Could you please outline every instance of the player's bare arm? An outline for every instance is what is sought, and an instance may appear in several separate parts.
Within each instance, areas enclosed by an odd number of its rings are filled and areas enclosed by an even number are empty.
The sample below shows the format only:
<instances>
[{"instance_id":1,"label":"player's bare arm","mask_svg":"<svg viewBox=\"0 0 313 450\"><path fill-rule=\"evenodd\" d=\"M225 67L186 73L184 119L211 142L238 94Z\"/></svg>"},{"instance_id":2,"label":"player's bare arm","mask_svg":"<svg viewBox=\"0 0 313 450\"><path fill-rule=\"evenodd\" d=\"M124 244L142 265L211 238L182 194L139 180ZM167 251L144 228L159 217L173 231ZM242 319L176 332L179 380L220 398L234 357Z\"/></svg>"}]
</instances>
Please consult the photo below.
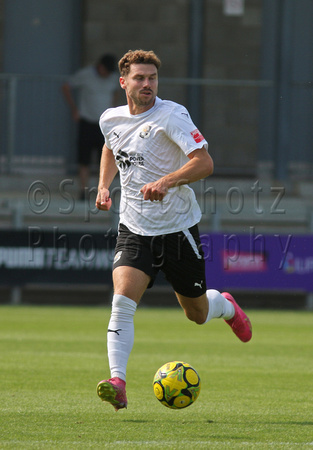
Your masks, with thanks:
<instances>
[{"instance_id":1,"label":"player's bare arm","mask_svg":"<svg viewBox=\"0 0 313 450\"><path fill-rule=\"evenodd\" d=\"M118 170L118 169L115 163L115 159L112 151L105 145L103 147L100 165L99 181L98 188L98 192L96 200L96 206L99 210L103 210L105 211L109 210L112 204L109 188Z\"/></svg>"},{"instance_id":2,"label":"player's bare arm","mask_svg":"<svg viewBox=\"0 0 313 450\"><path fill-rule=\"evenodd\" d=\"M144 185L141 190L145 200L156 201L161 201L167 193L169 188L194 182L211 175L214 167L212 158L204 147L201 148L194 151L188 155L190 160L178 170L167 175L154 182Z\"/></svg>"}]
</instances>

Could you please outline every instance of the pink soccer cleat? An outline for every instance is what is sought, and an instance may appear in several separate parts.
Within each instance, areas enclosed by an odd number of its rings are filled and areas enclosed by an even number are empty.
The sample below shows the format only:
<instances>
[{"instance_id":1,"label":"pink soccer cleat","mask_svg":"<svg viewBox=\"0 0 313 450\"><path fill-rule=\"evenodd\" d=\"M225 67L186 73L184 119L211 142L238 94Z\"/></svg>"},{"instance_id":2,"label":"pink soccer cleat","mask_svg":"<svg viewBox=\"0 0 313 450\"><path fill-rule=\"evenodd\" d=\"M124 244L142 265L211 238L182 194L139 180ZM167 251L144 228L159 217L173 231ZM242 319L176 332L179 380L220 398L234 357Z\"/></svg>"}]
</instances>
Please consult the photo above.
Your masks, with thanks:
<instances>
[{"instance_id":1,"label":"pink soccer cleat","mask_svg":"<svg viewBox=\"0 0 313 450\"><path fill-rule=\"evenodd\" d=\"M251 339L252 335L252 326L250 320L244 312L239 306L234 299L231 294L225 292L221 294L229 301L234 305L235 310L235 314L233 318L228 320L224 319L227 324L229 324L233 331L239 339L243 342L247 342Z\"/></svg>"},{"instance_id":2,"label":"pink soccer cleat","mask_svg":"<svg viewBox=\"0 0 313 450\"><path fill-rule=\"evenodd\" d=\"M112 404L116 411L123 408L127 408L126 385L125 381L117 377L115 377L108 380L104 380L99 382L97 386L97 393L101 400L108 402Z\"/></svg>"}]
</instances>

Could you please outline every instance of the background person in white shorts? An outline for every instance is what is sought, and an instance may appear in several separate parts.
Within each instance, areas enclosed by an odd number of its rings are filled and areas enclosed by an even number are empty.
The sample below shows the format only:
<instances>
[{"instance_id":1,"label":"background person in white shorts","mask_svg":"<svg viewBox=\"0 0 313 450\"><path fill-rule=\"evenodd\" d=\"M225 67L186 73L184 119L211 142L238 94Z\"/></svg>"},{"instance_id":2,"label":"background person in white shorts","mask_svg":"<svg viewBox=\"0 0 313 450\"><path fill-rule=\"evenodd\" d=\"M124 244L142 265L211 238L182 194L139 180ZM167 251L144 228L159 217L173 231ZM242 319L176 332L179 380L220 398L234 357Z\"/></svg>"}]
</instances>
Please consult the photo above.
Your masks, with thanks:
<instances>
[{"instance_id":1,"label":"background person in white shorts","mask_svg":"<svg viewBox=\"0 0 313 450\"><path fill-rule=\"evenodd\" d=\"M213 318L223 318L243 342L249 341L252 335L250 321L230 294L206 288L205 267L197 224L201 218L201 212L193 191L188 184L213 174L213 162L208 152L208 143L193 123L186 108L174 102L161 100L157 95L160 61L153 51L136 50L127 52L119 61L120 83L126 94L127 105L105 110L100 119L100 127L105 139L100 166L100 174L96 207L101 210L109 210L112 205L109 188L118 170L121 186L120 221L113 270L114 293L107 338L108 354L111 378L100 382L97 387L99 397L113 405L116 410L127 407L126 385L126 366L134 341L134 330L133 317L144 291L152 285L157 272L161 269L172 285L178 300L188 319L198 324L205 324Z\"/></svg>"}]
</instances>

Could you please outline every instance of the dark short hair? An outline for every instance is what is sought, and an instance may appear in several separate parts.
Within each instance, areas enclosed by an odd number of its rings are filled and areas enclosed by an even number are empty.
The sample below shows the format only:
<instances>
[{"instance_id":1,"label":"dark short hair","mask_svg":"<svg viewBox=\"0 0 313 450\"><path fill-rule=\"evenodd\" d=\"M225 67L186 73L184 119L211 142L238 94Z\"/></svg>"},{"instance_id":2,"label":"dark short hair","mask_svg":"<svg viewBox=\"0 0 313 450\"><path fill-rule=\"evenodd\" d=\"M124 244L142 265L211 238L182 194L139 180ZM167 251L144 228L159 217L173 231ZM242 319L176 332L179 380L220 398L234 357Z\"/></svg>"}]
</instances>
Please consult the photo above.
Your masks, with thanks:
<instances>
[{"instance_id":1,"label":"dark short hair","mask_svg":"<svg viewBox=\"0 0 313 450\"><path fill-rule=\"evenodd\" d=\"M114 54L105 54L99 58L98 63L98 64L103 66L110 72L114 72L117 68L117 60Z\"/></svg>"},{"instance_id":2,"label":"dark short hair","mask_svg":"<svg viewBox=\"0 0 313 450\"><path fill-rule=\"evenodd\" d=\"M154 64L158 70L161 66L161 62L157 55L152 50L148 51L142 50L129 50L120 60L118 64L119 69L121 76L129 75L128 74L130 71L130 66L133 64Z\"/></svg>"}]
</instances>

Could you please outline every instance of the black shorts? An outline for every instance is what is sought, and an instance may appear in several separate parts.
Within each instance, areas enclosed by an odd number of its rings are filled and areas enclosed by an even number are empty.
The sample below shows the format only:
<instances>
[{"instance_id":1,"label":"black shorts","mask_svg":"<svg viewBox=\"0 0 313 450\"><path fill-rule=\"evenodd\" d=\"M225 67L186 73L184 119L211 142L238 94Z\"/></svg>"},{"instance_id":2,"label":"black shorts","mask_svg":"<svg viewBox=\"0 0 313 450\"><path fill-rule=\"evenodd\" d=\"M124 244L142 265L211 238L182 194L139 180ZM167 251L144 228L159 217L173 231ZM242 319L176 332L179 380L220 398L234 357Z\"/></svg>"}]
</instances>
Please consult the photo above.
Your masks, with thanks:
<instances>
[{"instance_id":1,"label":"black shorts","mask_svg":"<svg viewBox=\"0 0 313 450\"><path fill-rule=\"evenodd\" d=\"M176 292L187 297L195 298L200 296L206 292L205 269L205 263L199 235L198 226L196 225L187 230L174 233L157 236L143 236L132 233L125 225L120 224L115 251L115 256L113 264L113 271L116 267L123 266L128 266L136 268L142 271L152 278L148 288L152 287L157 274L161 270Z\"/></svg>"},{"instance_id":2,"label":"black shorts","mask_svg":"<svg viewBox=\"0 0 313 450\"><path fill-rule=\"evenodd\" d=\"M78 163L82 165L89 166L91 161L92 150L96 149L99 162L100 160L102 150L104 143L104 137L101 131L98 123L89 122L81 118L79 122L78 133Z\"/></svg>"}]
</instances>

